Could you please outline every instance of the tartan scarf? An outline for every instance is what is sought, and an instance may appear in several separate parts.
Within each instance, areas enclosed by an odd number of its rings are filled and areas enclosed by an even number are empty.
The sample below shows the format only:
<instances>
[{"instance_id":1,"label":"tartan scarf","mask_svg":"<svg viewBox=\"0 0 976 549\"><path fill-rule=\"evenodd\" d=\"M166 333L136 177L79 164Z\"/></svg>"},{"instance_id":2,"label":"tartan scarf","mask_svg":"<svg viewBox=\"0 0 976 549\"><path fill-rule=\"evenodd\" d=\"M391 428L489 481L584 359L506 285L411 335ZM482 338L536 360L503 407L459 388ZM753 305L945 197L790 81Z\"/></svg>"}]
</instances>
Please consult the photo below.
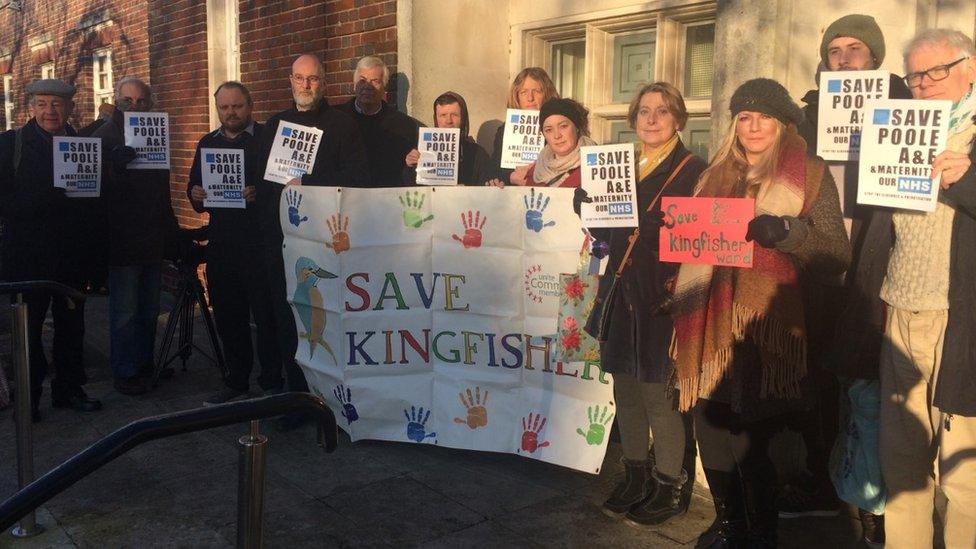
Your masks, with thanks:
<instances>
[{"instance_id":1,"label":"tartan scarf","mask_svg":"<svg viewBox=\"0 0 976 549\"><path fill-rule=\"evenodd\" d=\"M799 395L799 383L806 373L806 333L803 302L798 272L791 257L783 252L754 245L752 269L682 263L677 276L672 313L675 332L671 351L680 392L679 407L683 412L691 409L699 398L708 398L724 379L735 375L733 350L736 343L749 340L757 347L761 361L761 398L771 395L778 397L794 397ZM819 191L825 165L821 160L808 158L804 141L791 125L785 134L775 177L767 192L756 203L756 214L799 217L809 212ZM746 167L729 160L696 192L699 197L741 197Z\"/></svg>"}]
</instances>

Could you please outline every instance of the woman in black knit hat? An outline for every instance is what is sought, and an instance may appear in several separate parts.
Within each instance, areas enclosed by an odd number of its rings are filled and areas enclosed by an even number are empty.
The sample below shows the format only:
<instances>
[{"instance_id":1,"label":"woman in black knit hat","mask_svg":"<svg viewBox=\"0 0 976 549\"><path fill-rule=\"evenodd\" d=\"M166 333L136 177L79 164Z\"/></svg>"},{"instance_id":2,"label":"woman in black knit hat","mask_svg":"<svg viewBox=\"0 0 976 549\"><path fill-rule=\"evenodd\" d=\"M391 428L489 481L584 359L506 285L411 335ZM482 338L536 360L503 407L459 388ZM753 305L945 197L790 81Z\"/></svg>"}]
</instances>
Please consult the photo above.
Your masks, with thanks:
<instances>
[{"instance_id":1,"label":"woman in black knit hat","mask_svg":"<svg viewBox=\"0 0 976 549\"><path fill-rule=\"evenodd\" d=\"M730 107L733 119L728 135L720 142L716 156L699 180L696 197L755 198L755 217L748 225L747 239L755 242L752 268L717 267L682 263L678 273L672 310L675 333L673 352L681 411L693 411L702 462L717 511L717 527L703 546L734 547L748 540L755 547L776 547L775 469L767 453L770 438L781 427L784 414L803 406L801 396L806 370L806 313L803 278L839 276L850 263L850 245L842 220L837 189L822 159L807 156L806 145L795 129L804 116L782 85L770 79L753 79L741 85L732 96Z\"/></svg>"}]
</instances>

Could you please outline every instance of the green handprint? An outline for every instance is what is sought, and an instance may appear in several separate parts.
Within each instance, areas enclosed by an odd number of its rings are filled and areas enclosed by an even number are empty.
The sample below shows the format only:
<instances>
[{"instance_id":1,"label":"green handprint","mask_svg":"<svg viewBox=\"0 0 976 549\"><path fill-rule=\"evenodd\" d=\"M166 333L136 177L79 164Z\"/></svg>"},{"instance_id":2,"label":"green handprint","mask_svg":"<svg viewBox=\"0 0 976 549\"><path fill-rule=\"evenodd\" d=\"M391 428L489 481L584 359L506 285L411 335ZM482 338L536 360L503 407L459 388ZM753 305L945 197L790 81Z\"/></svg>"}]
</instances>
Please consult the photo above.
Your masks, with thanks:
<instances>
[{"instance_id":1,"label":"green handprint","mask_svg":"<svg viewBox=\"0 0 976 549\"><path fill-rule=\"evenodd\" d=\"M602 412L599 405L588 407L588 417L590 424L587 432L584 432L581 427L577 429L577 433L585 438L588 445L598 445L602 443L604 439L606 431L606 426L614 417L613 413L608 414L609 410L609 406L603 406Z\"/></svg>"},{"instance_id":2,"label":"green handprint","mask_svg":"<svg viewBox=\"0 0 976 549\"><path fill-rule=\"evenodd\" d=\"M398 196L403 207L403 222L406 227L418 228L424 223L433 219L434 216L431 214L424 217L424 214L421 210L426 196L418 191L412 193L408 191L402 195Z\"/></svg>"}]
</instances>

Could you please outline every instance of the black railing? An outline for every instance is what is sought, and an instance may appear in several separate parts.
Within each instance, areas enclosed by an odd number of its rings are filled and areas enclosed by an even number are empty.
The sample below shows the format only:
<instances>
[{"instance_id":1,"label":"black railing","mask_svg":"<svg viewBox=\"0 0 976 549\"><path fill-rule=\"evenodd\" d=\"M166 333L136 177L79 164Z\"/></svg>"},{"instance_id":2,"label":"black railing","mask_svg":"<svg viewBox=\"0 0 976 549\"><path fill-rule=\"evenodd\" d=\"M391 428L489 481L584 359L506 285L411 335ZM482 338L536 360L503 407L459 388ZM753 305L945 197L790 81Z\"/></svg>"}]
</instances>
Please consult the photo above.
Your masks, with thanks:
<instances>
[{"instance_id":1,"label":"black railing","mask_svg":"<svg viewBox=\"0 0 976 549\"><path fill-rule=\"evenodd\" d=\"M334 414L320 398L308 393L286 393L263 398L236 402L145 418L131 423L110 434L29 484L0 505L0 530L4 530L35 509L99 468L135 447L145 442L236 423L257 420L294 412L308 412L318 423L320 444L328 452L335 451L338 441L337 425Z\"/></svg>"}]
</instances>

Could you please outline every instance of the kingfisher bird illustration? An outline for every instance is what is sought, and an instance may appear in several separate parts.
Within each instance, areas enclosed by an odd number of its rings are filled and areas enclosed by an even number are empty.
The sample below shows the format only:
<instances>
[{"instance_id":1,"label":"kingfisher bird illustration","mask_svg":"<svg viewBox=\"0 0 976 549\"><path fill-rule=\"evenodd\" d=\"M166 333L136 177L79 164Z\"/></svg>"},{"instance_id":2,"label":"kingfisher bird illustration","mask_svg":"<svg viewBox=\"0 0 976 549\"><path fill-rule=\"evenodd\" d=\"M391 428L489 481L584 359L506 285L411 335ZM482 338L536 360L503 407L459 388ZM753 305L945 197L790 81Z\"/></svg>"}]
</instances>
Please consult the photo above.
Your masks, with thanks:
<instances>
[{"instance_id":1,"label":"kingfisher bird illustration","mask_svg":"<svg viewBox=\"0 0 976 549\"><path fill-rule=\"evenodd\" d=\"M306 257L300 257L296 262L295 268L297 285L293 300L294 305L306 331L299 334L300 338L309 340L310 358L313 354L317 344L321 345L330 355L337 364L336 356L323 336L326 325L326 314L322 294L317 287L319 280L337 278L337 275L319 267L314 261Z\"/></svg>"}]
</instances>

